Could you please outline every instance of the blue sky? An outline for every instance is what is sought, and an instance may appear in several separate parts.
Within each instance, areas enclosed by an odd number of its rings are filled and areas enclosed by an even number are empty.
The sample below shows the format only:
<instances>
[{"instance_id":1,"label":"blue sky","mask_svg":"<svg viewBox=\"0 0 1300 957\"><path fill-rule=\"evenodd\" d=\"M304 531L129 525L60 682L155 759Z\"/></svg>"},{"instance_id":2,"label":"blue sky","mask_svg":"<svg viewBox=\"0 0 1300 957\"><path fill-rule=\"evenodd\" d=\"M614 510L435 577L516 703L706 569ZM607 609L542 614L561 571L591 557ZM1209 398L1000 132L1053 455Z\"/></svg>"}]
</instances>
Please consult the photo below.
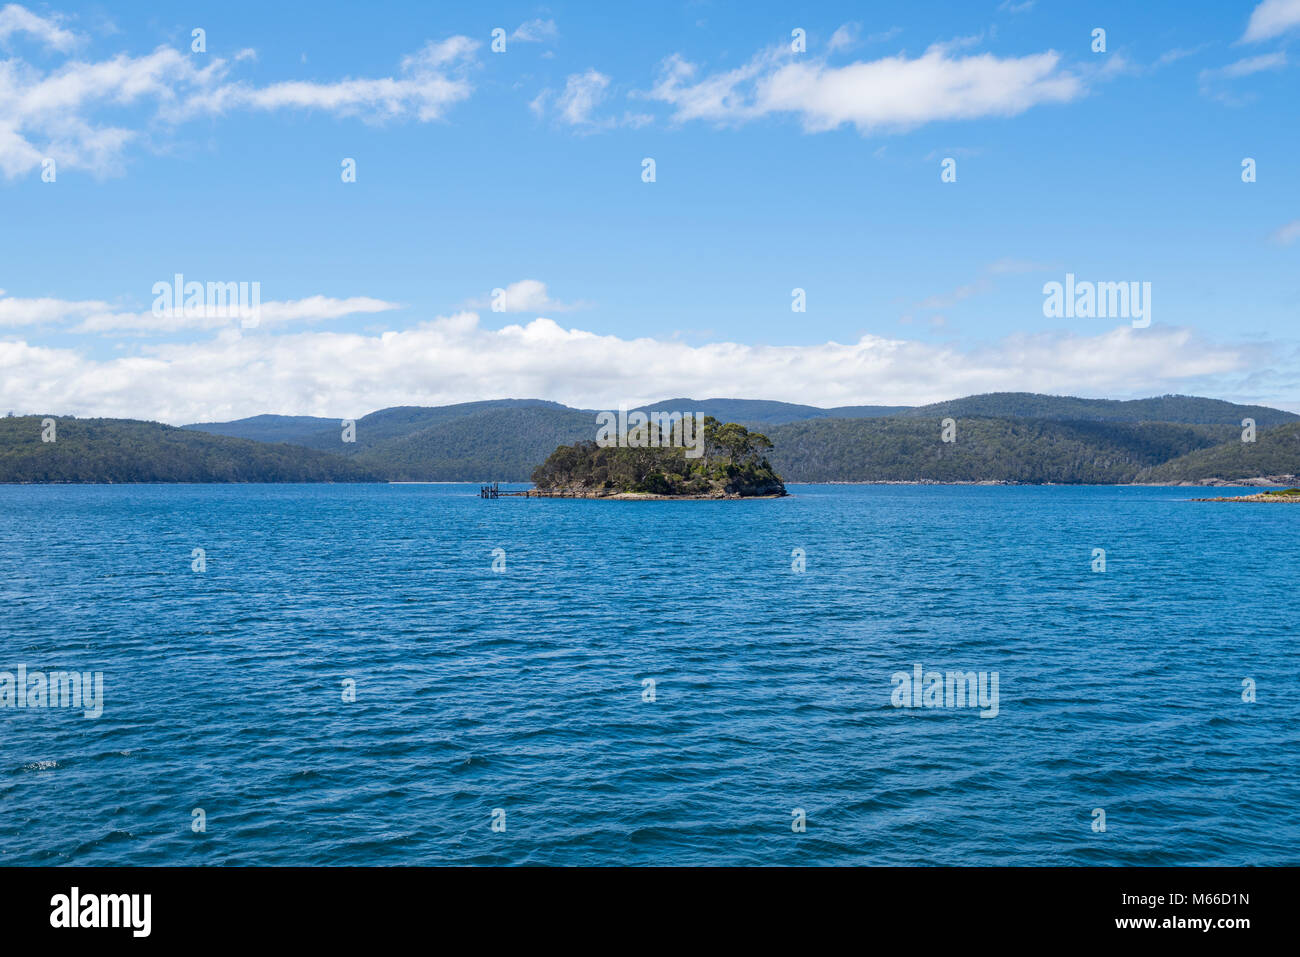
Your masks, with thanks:
<instances>
[{"instance_id":1,"label":"blue sky","mask_svg":"<svg viewBox=\"0 0 1300 957\"><path fill-rule=\"evenodd\" d=\"M773 398L817 404L915 403L1004 388L1117 397L1186 392L1300 409L1300 362L1295 323L1300 292L1300 137L1295 120L1300 0L1230 3L984 3L816 4L314 4L309 15L258 3L4 6L0 20L0 405L22 412L120 415L180 422L271 412L355 416L380 407L514 396L604 407L677 395ZM1070 272L1082 280L1151 283L1151 326L1137 329L1125 318L1046 318L1042 285ZM260 282L262 319L251 329L223 315L154 315L153 285L178 273L201 282ZM792 312L792 289L806 290L806 312ZM356 182L341 181L343 159L356 160ZM1242 182L1242 159L1255 160L1257 181ZM655 182L642 181L643 159L655 160ZM493 29L505 31L505 52L493 52ZM1105 29L1105 52L1093 51L1095 28ZM940 180L950 157L957 181Z\"/></svg>"}]
</instances>

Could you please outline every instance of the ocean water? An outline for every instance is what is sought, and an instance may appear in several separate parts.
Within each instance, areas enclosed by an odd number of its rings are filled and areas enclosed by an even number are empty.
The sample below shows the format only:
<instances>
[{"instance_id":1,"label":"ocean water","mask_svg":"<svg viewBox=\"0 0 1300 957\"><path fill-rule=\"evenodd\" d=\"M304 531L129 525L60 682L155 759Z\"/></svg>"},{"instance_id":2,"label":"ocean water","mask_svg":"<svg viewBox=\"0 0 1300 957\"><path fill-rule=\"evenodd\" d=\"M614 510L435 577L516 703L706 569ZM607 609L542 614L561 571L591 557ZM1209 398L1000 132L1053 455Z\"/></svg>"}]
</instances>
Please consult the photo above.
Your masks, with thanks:
<instances>
[{"instance_id":1,"label":"ocean water","mask_svg":"<svg viewBox=\"0 0 1300 957\"><path fill-rule=\"evenodd\" d=\"M103 715L91 719L70 708L0 708L0 864L583 864L952 864L1223 865L1300 863L1300 685L1296 656L1298 507L1191 503L1191 489L1099 487L792 486L788 500L736 502L483 501L466 485L319 486L0 486L0 670L103 672ZM893 675L932 670L998 673L998 707L895 707ZM1106 549L1106 571L1093 571L1093 549ZM192 571L194 548L205 549L206 571Z\"/></svg>"}]
</instances>

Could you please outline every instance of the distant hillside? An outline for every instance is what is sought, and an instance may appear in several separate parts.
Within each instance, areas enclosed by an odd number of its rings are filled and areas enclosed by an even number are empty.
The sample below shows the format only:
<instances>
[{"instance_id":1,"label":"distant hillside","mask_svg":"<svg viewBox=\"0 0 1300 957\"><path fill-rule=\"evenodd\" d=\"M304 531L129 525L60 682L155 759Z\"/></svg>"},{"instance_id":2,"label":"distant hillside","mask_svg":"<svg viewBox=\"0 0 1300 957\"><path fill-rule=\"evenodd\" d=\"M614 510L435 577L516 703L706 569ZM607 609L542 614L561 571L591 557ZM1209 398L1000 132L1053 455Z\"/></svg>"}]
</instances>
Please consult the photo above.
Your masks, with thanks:
<instances>
[{"instance_id":1,"label":"distant hillside","mask_svg":"<svg viewBox=\"0 0 1300 957\"><path fill-rule=\"evenodd\" d=\"M814 420L775 426L765 431L776 447L768 456L775 470L788 482L936 481L941 482L1002 481L1030 483L1101 484L1129 482L1142 469L1193 450L1211 446L1240 431L1239 427L1151 423L1058 422L1047 420L960 418L954 444L942 443L939 419L894 418Z\"/></svg>"},{"instance_id":2,"label":"distant hillside","mask_svg":"<svg viewBox=\"0 0 1300 957\"><path fill-rule=\"evenodd\" d=\"M910 417L936 418L949 417L1022 418L1124 422L1160 422L1202 424L1240 425L1243 418L1253 418L1259 428L1300 421L1300 415L1267 407L1242 405L1206 398L1174 395L1132 400L1089 399L1028 393L988 393L913 408L899 414Z\"/></svg>"},{"instance_id":3,"label":"distant hillside","mask_svg":"<svg viewBox=\"0 0 1300 957\"><path fill-rule=\"evenodd\" d=\"M751 426L770 426L817 419L861 419L895 417L938 419L946 417L1045 419L1063 421L1161 422L1239 426L1243 418L1254 418L1259 428L1300 421L1297 414L1260 406L1239 405L1219 400L1186 396L1170 396L1133 400L1090 399L1022 393L987 393L924 406L848 406L825 408L777 401L717 398L710 399L670 398L639 407L643 410L694 412ZM357 445L363 448L384 440L398 438L485 411L530 408L550 410L557 413L581 413L594 422L594 411L573 409L552 401L529 399L499 399L432 407L402 406L375 411L357 420ZM186 425L186 429L262 441L281 441L337 452L341 433L340 420L305 416L261 415L235 421ZM356 454L355 447L344 454Z\"/></svg>"},{"instance_id":4,"label":"distant hillside","mask_svg":"<svg viewBox=\"0 0 1300 957\"><path fill-rule=\"evenodd\" d=\"M304 444L305 440L337 425L341 420L308 416L291 416L265 414L228 422L197 423L181 426L185 429L226 436L250 439L262 442L287 442L295 444Z\"/></svg>"},{"instance_id":5,"label":"distant hillside","mask_svg":"<svg viewBox=\"0 0 1300 957\"><path fill-rule=\"evenodd\" d=\"M1251 455L1262 456L1279 441L1272 432L1300 419L1293 413L1190 396L1170 396L1124 401L995 392L924 406L861 406L827 409L785 402L733 399L667 399L642 408L664 411L697 412L763 432L775 442L771 465L788 481L989 481L1095 483L1146 481L1195 481L1225 471L1247 476L1295 473L1284 442L1275 459L1234 461L1243 418L1254 418L1261 438ZM177 431L181 436L288 442L289 446L252 447L208 446L207 457L186 474L173 438L145 456L150 469L178 457L162 474L314 475L318 478L216 478L221 481L352 480L353 475L400 481L524 481L557 447L596 437L595 413L541 400L511 398L435 407L405 406L378 410L355 420L355 442L343 443L341 420L266 414L228 423L200 423ZM135 475L129 463L120 457L104 470L108 446L94 448L88 474ZM958 441L951 446L939 442L940 420L950 417L957 421ZM44 459L23 459L21 476L60 453L36 450ZM328 457L299 458L292 448L328 453ZM74 474L71 458L49 474ZM116 481L204 480L112 478Z\"/></svg>"},{"instance_id":6,"label":"distant hillside","mask_svg":"<svg viewBox=\"0 0 1300 957\"><path fill-rule=\"evenodd\" d=\"M119 419L80 419L56 416L56 440L42 442L42 416L0 417L0 483L273 482L359 482L379 480L374 474L345 459L287 444L264 444L249 440L212 435L149 422Z\"/></svg>"},{"instance_id":7,"label":"distant hillside","mask_svg":"<svg viewBox=\"0 0 1300 957\"><path fill-rule=\"evenodd\" d=\"M504 399L480 401L433 407L407 406L393 407L369 413L355 420L357 445L349 449L340 449L343 419L270 415L262 415L227 422L184 425L185 429L258 440L290 442L326 451L341 451L350 454L383 440L410 435L427 427L492 409L543 408L566 412L576 411L555 402L530 399Z\"/></svg>"},{"instance_id":8,"label":"distant hillside","mask_svg":"<svg viewBox=\"0 0 1300 957\"><path fill-rule=\"evenodd\" d=\"M638 408L642 411L670 411L689 412L714 417L723 422L768 425L818 418L836 417L841 418L863 418L893 415L908 410L909 406L848 406L825 409L819 407L775 401L736 399L712 399L698 400L686 398L665 399Z\"/></svg>"},{"instance_id":9,"label":"distant hillside","mask_svg":"<svg viewBox=\"0 0 1300 957\"><path fill-rule=\"evenodd\" d=\"M1139 482L1164 483L1197 482L1210 479L1220 479L1229 481L1269 476L1300 475L1300 422L1258 432L1255 443L1245 443L1240 440L1240 429L1225 443L1192 452L1146 469L1139 473L1135 480Z\"/></svg>"},{"instance_id":10,"label":"distant hillside","mask_svg":"<svg viewBox=\"0 0 1300 957\"><path fill-rule=\"evenodd\" d=\"M534 470L557 446L595 437L595 414L556 407L514 406L505 408L481 408L466 414L442 419L411 432L395 434L395 422L386 418L372 424L370 416L357 422L356 443L344 445L335 431L332 446L361 466L396 481L527 481ZM386 416L392 409L375 415Z\"/></svg>"}]
</instances>

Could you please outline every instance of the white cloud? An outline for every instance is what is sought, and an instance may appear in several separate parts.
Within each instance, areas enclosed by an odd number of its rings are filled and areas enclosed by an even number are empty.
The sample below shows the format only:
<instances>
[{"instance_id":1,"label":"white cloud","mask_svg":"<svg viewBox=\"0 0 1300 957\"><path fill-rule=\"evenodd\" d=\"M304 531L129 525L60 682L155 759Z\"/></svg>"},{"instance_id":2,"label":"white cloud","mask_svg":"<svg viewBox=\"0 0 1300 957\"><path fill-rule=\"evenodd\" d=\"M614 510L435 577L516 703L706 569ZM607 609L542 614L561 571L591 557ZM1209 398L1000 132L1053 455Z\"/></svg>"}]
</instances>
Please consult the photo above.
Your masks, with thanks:
<instances>
[{"instance_id":1,"label":"white cloud","mask_svg":"<svg viewBox=\"0 0 1300 957\"><path fill-rule=\"evenodd\" d=\"M523 23L509 36L510 41L527 43L536 42L543 42L556 39L559 34L554 20L548 20L534 19Z\"/></svg>"},{"instance_id":2,"label":"white cloud","mask_svg":"<svg viewBox=\"0 0 1300 957\"><path fill-rule=\"evenodd\" d=\"M564 90L557 96L552 89L544 89L530 102L529 107L539 118L544 117L553 99L558 119L584 133L621 127L639 128L654 121L652 115L624 111L622 117L597 115L598 109L605 103L611 82L610 77L592 68L582 73L568 75Z\"/></svg>"},{"instance_id":3,"label":"white cloud","mask_svg":"<svg viewBox=\"0 0 1300 957\"><path fill-rule=\"evenodd\" d=\"M25 34L33 37L45 46L58 51L68 51L77 45L79 41L77 35L59 26L59 18L50 19L42 17L17 4L10 3L0 9L0 42L6 42L16 34Z\"/></svg>"},{"instance_id":4,"label":"white cloud","mask_svg":"<svg viewBox=\"0 0 1300 957\"><path fill-rule=\"evenodd\" d=\"M827 45L827 49L832 52L850 48L857 43L861 29L859 23L850 23L842 25L834 31Z\"/></svg>"},{"instance_id":5,"label":"white cloud","mask_svg":"<svg viewBox=\"0 0 1300 957\"><path fill-rule=\"evenodd\" d=\"M513 313L560 313L583 307L585 303L575 303L567 304L553 299L549 296L546 284L538 280L524 279L494 290L490 297L475 301L472 305L481 308L489 308L496 312Z\"/></svg>"},{"instance_id":6,"label":"white cloud","mask_svg":"<svg viewBox=\"0 0 1300 957\"><path fill-rule=\"evenodd\" d=\"M208 307L190 312L186 310L165 310L159 315L149 312L94 312L71 331L75 333L111 333L160 334L198 330L208 330L240 324L244 318L237 307ZM298 300L264 302L257 308L257 328L299 322L316 322L340 318L351 315L378 313L400 308L400 304L367 297L336 299L318 295Z\"/></svg>"},{"instance_id":7,"label":"white cloud","mask_svg":"<svg viewBox=\"0 0 1300 957\"><path fill-rule=\"evenodd\" d=\"M1239 105L1249 99L1236 96L1222 91L1218 82L1222 79L1236 79L1263 72L1284 69L1287 65L1285 52L1276 52L1241 59L1222 67L1202 70L1198 75L1200 93L1231 105Z\"/></svg>"},{"instance_id":8,"label":"white cloud","mask_svg":"<svg viewBox=\"0 0 1300 957\"><path fill-rule=\"evenodd\" d=\"M167 333L190 330L207 330L238 323L241 317L237 310L216 307L200 309L188 316L183 310L156 315L152 312L115 311L108 302L97 300L65 300L49 298L26 299L6 296L0 289L0 327L51 326L79 319L80 323L69 331L76 333ZM399 304L368 297L333 298L317 295L297 300L262 302L259 309L259 326L330 320L350 315L376 313L402 308Z\"/></svg>"},{"instance_id":9,"label":"white cloud","mask_svg":"<svg viewBox=\"0 0 1300 957\"><path fill-rule=\"evenodd\" d=\"M464 36L456 36L440 42L429 41L420 51L402 58L399 76L374 79L345 79L337 82L285 81L258 88L244 83L219 84L189 96L180 107L179 115L202 113L222 113L238 108L269 110L292 108L323 110L341 116L360 116L373 122L413 115L423 122L440 119L448 107L469 97L472 88L464 72L480 44Z\"/></svg>"},{"instance_id":10,"label":"white cloud","mask_svg":"<svg viewBox=\"0 0 1300 957\"><path fill-rule=\"evenodd\" d=\"M251 58L241 50L231 62L216 56L198 59L166 46L137 57L123 53L101 61L69 60L47 72L18 58L0 61L0 171L12 178L36 168L44 157L53 157L61 168L81 168L102 175L119 171L124 150L156 119L172 125L203 114L218 114L237 109L272 110L291 108L315 109L377 121L413 116L422 122L441 118L448 108L472 94L468 73L479 43L466 37L451 37L404 58L397 76L377 78L349 78L333 82L287 81L260 87L229 78L233 65ZM124 125L121 108L153 110L140 115L133 126Z\"/></svg>"},{"instance_id":11,"label":"white cloud","mask_svg":"<svg viewBox=\"0 0 1300 957\"><path fill-rule=\"evenodd\" d=\"M1300 0L1264 0L1253 10L1241 42L1258 42L1274 38L1300 26Z\"/></svg>"},{"instance_id":12,"label":"white cloud","mask_svg":"<svg viewBox=\"0 0 1300 957\"><path fill-rule=\"evenodd\" d=\"M584 73L571 75L567 78L564 91L558 97L557 106L564 121L572 125L582 125L594 122L592 114L604 98L611 78L593 69L589 69Z\"/></svg>"},{"instance_id":13,"label":"white cloud","mask_svg":"<svg viewBox=\"0 0 1300 957\"><path fill-rule=\"evenodd\" d=\"M12 327L31 326L60 323L68 319L109 309L109 305L101 301L73 301L48 298L24 299L4 296L4 290L0 290L0 327Z\"/></svg>"},{"instance_id":14,"label":"white cloud","mask_svg":"<svg viewBox=\"0 0 1300 957\"><path fill-rule=\"evenodd\" d=\"M1234 78L1251 75L1260 72L1284 68L1287 62L1285 52L1278 52L1241 59L1216 71L1221 75Z\"/></svg>"},{"instance_id":15,"label":"white cloud","mask_svg":"<svg viewBox=\"0 0 1300 957\"><path fill-rule=\"evenodd\" d=\"M379 313L402 308L401 304L368 297L353 297L338 299L317 295L303 299L284 301L274 301L263 304L261 308L261 321L274 324L301 321L311 322L339 318L350 315Z\"/></svg>"},{"instance_id":16,"label":"white cloud","mask_svg":"<svg viewBox=\"0 0 1300 957\"><path fill-rule=\"evenodd\" d=\"M910 59L903 55L835 67L815 58L793 59L784 47L774 47L755 56L746 65L724 72L701 76L699 67L675 55L664 61L658 82L647 96L672 105L676 121L699 119L723 123L741 123L777 113L798 116L807 132L820 132L851 124L863 133L881 130L908 130L933 121L1016 115L1040 104L1066 102L1085 94L1081 79L1060 69L1060 56L1055 51L1003 59L990 54L955 56L951 51L972 41L969 37L930 47L922 56Z\"/></svg>"},{"instance_id":17,"label":"white cloud","mask_svg":"<svg viewBox=\"0 0 1300 957\"><path fill-rule=\"evenodd\" d=\"M231 327L207 341L151 346L145 354L111 359L92 359L75 350L41 347L18 341L0 341L0 407L57 414L132 416L177 423L238 417L270 411L291 414L360 414L390 405L447 403L504 396L550 398L578 407L600 407L618 399L653 401L672 395L710 395L777 399L826 406L849 404L918 404L977 392L1021 390L1092 395L1131 395L1137 382L1144 393L1219 390L1232 376L1267 367L1277 356L1269 344L1220 348L1174 326L1135 330L1126 325L1087 336L1056 331L1014 336L967 352L948 345L866 335L856 342L763 347L725 341L695 346L667 338L628 339L565 328L544 318L496 330L482 327L476 314L463 313L376 335L315 331L277 335L246 335Z\"/></svg>"}]
</instances>

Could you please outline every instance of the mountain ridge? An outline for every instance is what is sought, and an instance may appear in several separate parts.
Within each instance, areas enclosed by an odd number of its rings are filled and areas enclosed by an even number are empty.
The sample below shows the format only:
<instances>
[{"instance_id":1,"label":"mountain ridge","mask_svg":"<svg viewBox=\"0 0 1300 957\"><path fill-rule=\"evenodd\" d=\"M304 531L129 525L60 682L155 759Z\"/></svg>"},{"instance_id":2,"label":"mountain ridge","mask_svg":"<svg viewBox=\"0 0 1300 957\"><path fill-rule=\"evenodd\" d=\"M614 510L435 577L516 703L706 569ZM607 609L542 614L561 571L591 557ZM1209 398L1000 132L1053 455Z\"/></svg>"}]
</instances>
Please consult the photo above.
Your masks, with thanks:
<instances>
[{"instance_id":1,"label":"mountain ridge","mask_svg":"<svg viewBox=\"0 0 1300 957\"><path fill-rule=\"evenodd\" d=\"M827 409L782 402L738 399L672 399L639 408L707 414L766 434L775 444L770 461L787 482L865 482L1186 483L1300 473L1300 442L1290 442L1288 425L1300 436L1300 416L1286 411L1192 396L1164 396L1132 400L1087 399L1026 393L990 393L921 406L850 406ZM365 414L345 429L343 419L265 414L241 420L174 427L134 420L58 418L61 439L83 435L84 445L40 449L38 417L14 417L0 434L0 481L525 481L558 447L596 438L595 410L579 410L548 400L506 399L433 406L396 406ZM1242 450L1243 419L1255 419L1258 445ZM954 441L944 441L940 431L949 418L955 427Z\"/></svg>"}]
</instances>

